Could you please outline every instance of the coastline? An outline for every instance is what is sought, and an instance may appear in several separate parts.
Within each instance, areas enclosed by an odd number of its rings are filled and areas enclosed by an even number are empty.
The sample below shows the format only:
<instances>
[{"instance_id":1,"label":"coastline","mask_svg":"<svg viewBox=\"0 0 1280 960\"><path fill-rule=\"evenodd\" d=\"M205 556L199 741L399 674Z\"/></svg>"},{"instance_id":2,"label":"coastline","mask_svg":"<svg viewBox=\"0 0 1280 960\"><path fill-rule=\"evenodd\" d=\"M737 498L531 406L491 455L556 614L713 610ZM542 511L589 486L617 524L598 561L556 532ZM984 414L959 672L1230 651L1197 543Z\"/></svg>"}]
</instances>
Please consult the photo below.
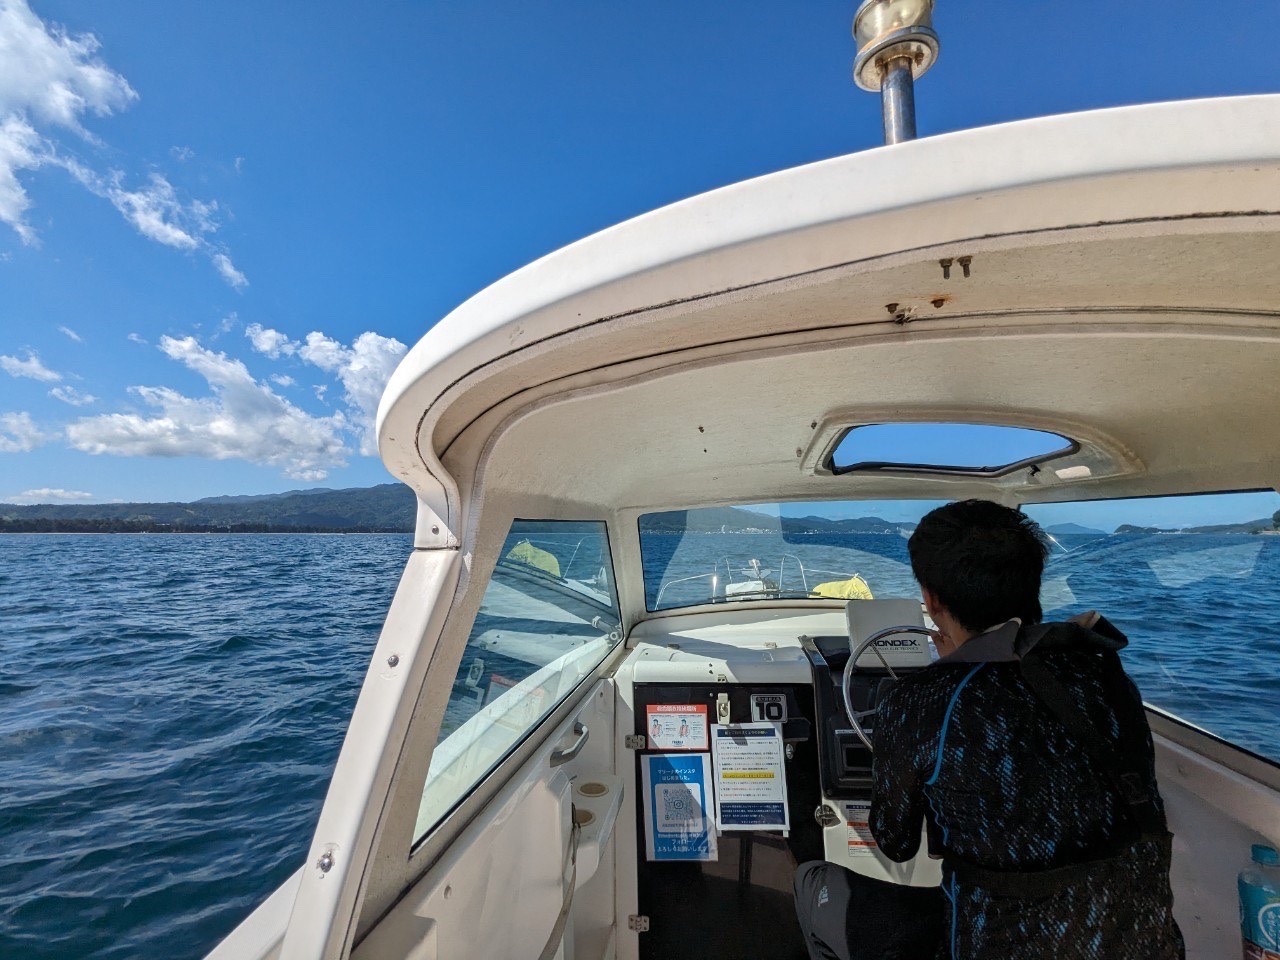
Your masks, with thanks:
<instances>
[{"instance_id":1,"label":"coastline","mask_svg":"<svg viewBox=\"0 0 1280 960\"><path fill-rule=\"evenodd\" d=\"M348 530L318 530L296 529L256 530L214 530L204 531L184 530L162 531L104 531L58 530L21 531L0 529L0 536L43 536L47 535L66 536L149 536L155 534L167 535L198 536L298 535L317 536L362 535L413 536L413 530L364 530L360 529Z\"/></svg>"}]
</instances>

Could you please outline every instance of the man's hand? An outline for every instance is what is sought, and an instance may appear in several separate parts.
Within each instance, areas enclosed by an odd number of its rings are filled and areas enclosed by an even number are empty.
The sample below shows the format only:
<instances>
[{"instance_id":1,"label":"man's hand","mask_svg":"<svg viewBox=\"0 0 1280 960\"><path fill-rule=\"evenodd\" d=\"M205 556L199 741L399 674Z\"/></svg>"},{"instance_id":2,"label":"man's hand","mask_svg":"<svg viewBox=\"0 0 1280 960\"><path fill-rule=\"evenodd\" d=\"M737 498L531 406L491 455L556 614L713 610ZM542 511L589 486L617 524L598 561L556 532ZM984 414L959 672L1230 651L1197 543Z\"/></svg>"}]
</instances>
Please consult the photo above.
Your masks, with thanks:
<instances>
[{"instance_id":1,"label":"man's hand","mask_svg":"<svg viewBox=\"0 0 1280 960\"><path fill-rule=\"evenodd\" d=\"M958 649L960 645L952 640L949 635L939 628L930 632L931 638L940 657L946 656Z\"/></svg>"}]
</instances>

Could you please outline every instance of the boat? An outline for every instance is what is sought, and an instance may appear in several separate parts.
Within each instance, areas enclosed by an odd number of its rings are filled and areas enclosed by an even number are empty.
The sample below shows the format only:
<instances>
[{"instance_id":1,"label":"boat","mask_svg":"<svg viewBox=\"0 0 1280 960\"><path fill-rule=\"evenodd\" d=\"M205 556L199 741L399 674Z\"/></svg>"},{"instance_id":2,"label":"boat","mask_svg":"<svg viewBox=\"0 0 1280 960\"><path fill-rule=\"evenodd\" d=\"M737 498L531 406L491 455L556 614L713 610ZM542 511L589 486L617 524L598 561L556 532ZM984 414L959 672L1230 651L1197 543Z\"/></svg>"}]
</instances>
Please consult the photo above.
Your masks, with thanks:
<instances>
[{"instance_id":1,"label":"boat","mask_svg":"<svg viewBox=\"0 0 1280 960\"><path fill-rule=\"evenodd\" d=\"M1280 95L1164 103L1055 116L913 140L910 88L938 51L924 2L868 0L863 9L907 18L863 25L859 80L885 96L887 146L753 179L670 205L572 244L491 285L428 330L391 377L378 416L379 451L388 469L418 495L414 543L370 663L304 864L209 955L212 960L337 960L343 958L586 960L804 956L789 898L795 862L817 855L901 884L936 884L939 867L926 857L896 865L879 854L858 819L869 795L869 754L858 733L885 675L930 662L918 600L874 552L821 575L826 583L862 576L874 599L825 596L757 532L737 556L707 556L683 572L653 559L663 544L734 536L715 511L778 503L777 531L792 504L984 498L1015 506L1275 489L1280 481L1280 421L1275 416L1280 330ZM1151 705L1159 779L1174 834L1174 908L1193 960L1239 953L1235 876L1252 843L1274 843L1280 833L1280 766ZM1066 438L1057 452L988 469L906 463L837 470L832 454L868 424L996 425ZM787 799L747 825L720 810L708 729L747 722L774 726ZM706 537L663 537L654 519L679 515ZM1227 678L1236 665L1224 654L1212 662ZM750 413L737 401L750 383Z\"/></svg>"}]
</instances>

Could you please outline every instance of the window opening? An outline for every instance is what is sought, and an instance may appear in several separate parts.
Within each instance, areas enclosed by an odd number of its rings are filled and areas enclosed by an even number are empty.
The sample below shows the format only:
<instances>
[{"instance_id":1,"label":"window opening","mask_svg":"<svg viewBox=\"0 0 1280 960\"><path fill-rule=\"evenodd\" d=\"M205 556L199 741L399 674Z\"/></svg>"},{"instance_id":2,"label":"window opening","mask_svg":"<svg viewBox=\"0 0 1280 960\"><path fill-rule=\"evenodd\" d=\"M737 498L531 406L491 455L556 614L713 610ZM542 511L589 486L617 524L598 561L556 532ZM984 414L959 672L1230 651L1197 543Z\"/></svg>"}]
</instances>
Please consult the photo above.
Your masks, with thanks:
<instances>
[{"instance_id":1,"label":"window opening","mask_svg":"<svg viewBox=\"0 0 1280 960\"><path fill-rule=\"evenodd\" d=\"M1023 508L1055 541L1040 596L1046 619L1055 620L1096 608L1128 636L1130 642L1121 657L1148 703L1275 762L1280 760L1275 732L1280 726L1280 704L1272 693L1280 684L1280 646L1273 627L1280 605L1280 496L1272 491L1027 505Z\"/></svg>"},{"instance_id":2,"label":"window opening","mask_svg":"<svg viewBox=\"0 0 1280 960\"><path fill-rule=\"evenodd\" d=\"M639 525L647 608L656 610L711 603L793 599L847 599L918 596L906 549L906 541L921 516L944 501L907 500L895 501L774 503L698 509L642 515Z\"/></svg>"},{"instance_id":3,"label":"window opening","mask_svg":"<svg viewBox=\"0 0 1280 960\"><path fill-rule=\"evenodd\" d=\"M1097 608L1130 638L1122 659L1148 703L1276 763L1280 761L1275 731L1280 728L1280 644L1273 627L1280 609L1280 496L1270 491L1024 505L1053 541L1040 596L1046 619L1059 620ZM910 568L906 542L919 519L943 500L753 504L643 515L639 527L647 608L661 610L704 604L757 602L778 599L855 599L864 587L873 597L916 597L919 592Z\"/></svg>"},{"instance_id":4,"label":"window opening","mask_svg":"<svg viewBox=\"0 0 1280 960\"><path fill-rule=\"evenodd\" d=\"M953 473L999 476L1038 462L1074 452L1079 448L1076 442L1055 433L1019 427L982 424L932 422L928 423L889 423L855 426L846 431L832 454L830 468L836 474L864 471L895 471Z\"/></svg>"},{"instance_id":5,"label":"window opening","mask_svg":"<svg viewBox=\"0 0 1280 960\"><path fill-rule=\"evenodd\" d=\"M454 681L421 799L415 832L415 842L431 830L589 676L621 638L620 618L606 528L603 522L518 520L513 523L485 591Z\"/></svg>"}]
</instances>

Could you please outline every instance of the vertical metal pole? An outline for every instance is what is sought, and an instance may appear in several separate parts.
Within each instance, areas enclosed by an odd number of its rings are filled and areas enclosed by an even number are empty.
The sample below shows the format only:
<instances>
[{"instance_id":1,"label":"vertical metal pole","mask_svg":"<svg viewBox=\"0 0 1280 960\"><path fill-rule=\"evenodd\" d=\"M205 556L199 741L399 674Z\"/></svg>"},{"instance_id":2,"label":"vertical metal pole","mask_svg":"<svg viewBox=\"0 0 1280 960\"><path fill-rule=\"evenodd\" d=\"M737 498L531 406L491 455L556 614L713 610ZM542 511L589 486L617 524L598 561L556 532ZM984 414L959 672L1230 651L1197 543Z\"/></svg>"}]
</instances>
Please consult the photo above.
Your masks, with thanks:
<instances>
[{"instance_id":1,"label":"vertical metal pole","mask_svg":"<svg viewBox=\"0 0 1280 960\"><path fill-rule=\"evenodd\" d=\"M912 64L909 57L897 57L886 64L881 88L885 143L890 144L917 139Z\"/></svg>"}]
</instances>

